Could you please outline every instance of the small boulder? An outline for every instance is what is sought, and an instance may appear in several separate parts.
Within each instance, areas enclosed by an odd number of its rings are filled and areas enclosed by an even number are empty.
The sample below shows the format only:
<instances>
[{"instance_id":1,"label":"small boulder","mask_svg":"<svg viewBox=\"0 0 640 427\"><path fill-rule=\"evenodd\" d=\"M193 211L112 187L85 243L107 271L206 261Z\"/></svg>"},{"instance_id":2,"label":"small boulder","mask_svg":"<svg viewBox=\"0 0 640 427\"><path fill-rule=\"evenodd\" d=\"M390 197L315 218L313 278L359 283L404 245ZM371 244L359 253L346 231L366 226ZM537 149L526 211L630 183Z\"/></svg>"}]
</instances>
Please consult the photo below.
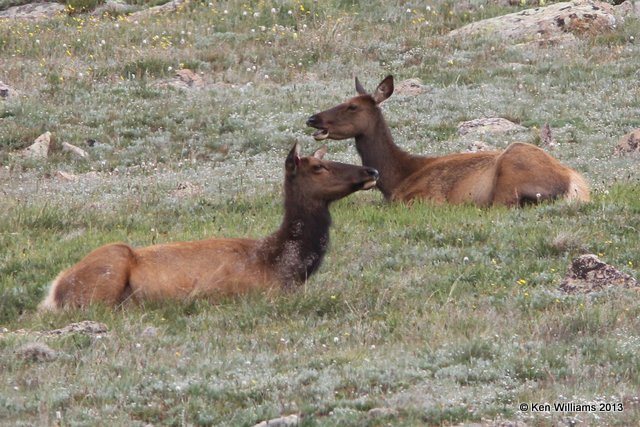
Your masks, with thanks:
<instances>
[{"instance_id":1,"label":"small boulder","mask_svg":"<svg viewBox=\"0 0 640 427\"><path fill-rule=\"evenodd\" d=\"M19 155L25 158L34 159L45 159L48 157L49 151L51 144L51 132L48 131L38 137L32 145L20 151Z\"/></svg>"},{"instance_id":2,"label":"small boulder","mask_svg":"<svg viewBox=\"0 0 640 427\"><path fill-rule=\"evenodd\" d=\"M74 182L78 180L78 176L74 174L63 171L58 170L55 175L56 177L61 179L61 180L70 182Z\"/></svg>"},{"instance_id":3,"label":"small boulder","mask_svg":"<svg viewBox=\"0 0 640 427\"><path fill-rule=\"evenodd\" d=\"M136 9L136 7L119 0L107 0L102 4L96 7L90 14L94 16L111 15L109 16L125 15L134 12Z\"/></svg>"},{"instance_id":4,"label":"small boulder","mask_svg":"<svg viewBox=\"0 0 640 427\"><path fill-rule=\"evenodd\" d=\"M86 158L90 155L84 150L74 145L64 142L62 145L62 151L64 152L68 152L72 154L76 157L82 158Z\"/></svg>"},{"instance_id":5,"label":"small boulder","mask_svg":"<svg viewBox=\"0 0 640 427\"><path fill-rule=\"evenodd\" d=\"M55 360L58 356L57 352L55 351L45 344L41 343L29 343L19 348L16 353L24 359L24 360L34 362L47 362Z\"/></svg>"},{"instance_id":6,"label":"small boulder","mask_svg":"<svg viewBox=\"0 0 640 427\"><path fill-rule=\"evenodd\" d=\"M391 417L396 416L398 415L398 411L396 409L387 407L377 407L370 409L367 413L368 417L371 418L376 418Z\"/></svg>"},{"instance_id":7,"label":"small boulder","mask_svg":"<svg viewBox=\"0 0 640 427\"><path fill-rule=\"evenodd\" d=\"M181 69L176 72L176 75L174 80L171 84L176 87L183 87L190 88L199 87L203 86L203 80L201 76L189 69Z\"/></svg>"},{"instance_id":8,"label":"small boulder","mask_svg":"<svg viewBox=\"0 0 640 427\"><path fill-rule=\"evenodd\" d=\"M267 421L263 421L255 425L254 427L285 427L298 426L300 422L300 417L295 414L286 416L272 419Z\"/></svg>"},{"instance_id":9,"label":"small boulder","mask_svg":"<svg viewBox=\"0 0 640 427\"><path fill-rule=\"evenodd\" d=\"M163 88L170 86L179 89L197 89L205 87L205 81L201 75L189 69L180 69L175 74L173 78L162 80L156 83L157 86Z\"/></svg>"},{"instance_id":10,"label":"small boulder","mask_svg":"<svg viewBox=\"0 0 640 427\"><path fill-rule=\"evenodd\" d=\"M428 89L423 84L421 80L417 78L412 78L400 82L396 84L394 89L394 93L399 95L414 96L424 93Z\"/></svg>"},{"instance_id":11,"label":"small boulder","mask_svg":"<svg viewBox=\"0 0 640 427\"><path fill-rule=\"evenodd\" d=\"M133 18L141 18L159 14L174 13L183 7L189 0L172 0L164 4L146 9L133 13L130 16Z\"/></svg>"},{"instance_id":12,"label":"small boulder","mask_svg":"<svg viewBox=\"0 0 640 427\"><path fill-rule=\"evenodd\" d=\"M614 149L614 154L620 155L628 153L640 153L640 129L637 129L623 136L619 141L618 145Z\"/></svg>"},{"instance_id":13,"label":"small boulder","mask_svg":"<svg viewBox=\"0 0 640 427\"><path fill-rule=\"evenodd\" d=\"M17 92L14 89L0 81L0 99L4 99L13 97L17 96Z\"/></svg>"},{"instance_id":14,"label":"small boulder","mask_svg":"<svg viewBox=\"0 0 640 427\"><path fill-rule=\"evenodd\" d=\"M496 147L481 141L472 141L467 147L466 153L467 152L472 152L493 151L497 151Z\"/></svg>"},{"instance_id":15,"label":"small boulder","mask_svg":"<svg viewBox=\"0 0 640 427\"><path fill-rule=\"evenodd\" d=\"M496 118L481 118L459 123L457 130L459 135L464 135L473 133L482 134L490 133L494 134L498 134L522 131L526 131L526 128L503 118L498 117Z\"/></svg>"},{"instance_id":16,"label":"small boulder","mask_svg":"<svg viewBox=\"0 0 640 427\"><path fill-rule=\"evenodd\" d=\"M157 336L158 334L158 328L157 328L153 326L148 326L142 331L141 335L144 337L152 338Z\"/></svg>"},{"instance_id":17,"label":"small boulder","mask_svg":"<svg viewBox=\"0 0 640 427\"><path fill-rule=\"evenodd\" d=\"M639 285L635 279L629 275L621 272L612 266L602 261L594 254L587 254L574 259L568 271L566 276L560 284L560 290L570 294L579 293L588 293L602 291L613 287L638 288Z\"/></svg>"}]
</instances>

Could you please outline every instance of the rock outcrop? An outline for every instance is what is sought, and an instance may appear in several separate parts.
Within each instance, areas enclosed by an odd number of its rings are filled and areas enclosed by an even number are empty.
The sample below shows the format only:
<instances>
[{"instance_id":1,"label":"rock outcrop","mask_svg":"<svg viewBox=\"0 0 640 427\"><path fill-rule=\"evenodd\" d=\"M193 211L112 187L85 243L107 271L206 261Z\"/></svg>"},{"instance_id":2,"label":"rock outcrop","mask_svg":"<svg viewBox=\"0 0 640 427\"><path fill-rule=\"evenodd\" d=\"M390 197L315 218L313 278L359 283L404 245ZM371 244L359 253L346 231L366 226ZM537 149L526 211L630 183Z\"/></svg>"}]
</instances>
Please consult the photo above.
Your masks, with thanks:
<instances>
[{"instance_id":1,"label":"rock outcrop","mask_svg":"<svg viewBox=\"0 0 640 427\"><path fill-rule=\"evenodd\" d=\"M551 4L546 7L539 7L471 23L448 33L452 37L462 37L495 36L510 42L535 41L554 42L571 39L581 35L597 34L610 31L623 19L620 13L610 4L598 1L576 1Z\"/></svg>"},{"instance_id":2,"label":"rock outcrop","mask_svg":"<svg viewBox=\"0 0 640 427\"><path fill-rule=\"evenodd\" d=\"M56 2L38 2L34 3L11 7L0 12L0 20L5 19L22 19L31 20L50 19L54 17L62 15L66 12L65 7L63 4Z\"/></svg>"}]
</instances>

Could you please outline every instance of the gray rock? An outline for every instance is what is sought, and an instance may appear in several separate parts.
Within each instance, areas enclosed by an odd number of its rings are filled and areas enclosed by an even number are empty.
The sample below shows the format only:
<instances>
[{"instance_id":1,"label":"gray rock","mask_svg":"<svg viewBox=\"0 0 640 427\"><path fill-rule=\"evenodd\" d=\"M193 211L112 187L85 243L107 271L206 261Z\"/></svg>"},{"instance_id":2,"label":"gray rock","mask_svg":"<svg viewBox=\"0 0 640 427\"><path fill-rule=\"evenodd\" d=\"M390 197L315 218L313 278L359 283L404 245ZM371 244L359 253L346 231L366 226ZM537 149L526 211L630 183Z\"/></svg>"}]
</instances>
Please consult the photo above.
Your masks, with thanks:
<instances>
[{"instance_id":1,"label":"gray rock","mask_svg":"<svg viewBox=\"0 0 640 427\"><path fill-rule=\"evenodd\" d=\"M84 150L78 147L68 143L65 142L62 144L62 148L63 152L68 152L79 158L86 158L90 155Z\"/></svg>"},{"instance_id":2,"label":"gray rock","mask_svg":"<svg viewBox=\"0 0 640 427\"><path fill-rule=\"evenodd\" d=\"M496 134L524 131L526 130L526 128L503 118L481 118L459 123L457 130L459 135L476 134L484 134L489 133Z\"/></svg>"},{"instance_id":3,"label":"gray rock","mask_svg":"<svg viewBox=\"0 0 640 427\"><path fill-rule=\"evenodd\" d=\"M36 139L32 145L20 151L19 154L22 157L32 159L45 159L48 157L49 151L51 144L51 133L47 131Z\"/></svg>"},{"instance_id":4,"label":"gray rock","mask_svg":"<svg viewBox=\"0 0 640 427\"><path fill-rule=\"evenodd\" d=\"M607 264L602 261L594 254L585 254L573 260L566 276L560 284L560 290L570 294L579 293L588 293L602 291L615 287L632 288L639 288L636 279L627 274L621 272L612 266Z\"/></svg>"},{"instance_id":5,"label":"gray rock","mask_svg":"<svg viewBox=\"0 0 640 427\"><path fill-rule=\"evenodd\" d=\"M50 19L65 14L65 7L63 4L55 2L37 2L18 6L11 7L3 11L0 11L0 20L5 19L22 19L31 20Z\"/></svg>"},{"instance_id":6,"label":"gray rock","mask_svg":"<svg viewBox=\"0 0 640 427\"><path fill-rule=\"evenodd\" d=\"M618 145L614 149L614 154L640 153L640 129L637 129L623 136L619 141Z\"/></svg>"},{"instance_id":7,"label":"gray rock","mask_svg":"<svg viewBox=\"0 0 640 427\"><path fill-rule=\"evenodd\" d=\"M56 177L61 179L62 180L70 182L74 182L78 181L78 176L74 174L67 172L59 170L58 170L55 175Z\"/></svg>"},{"instance_id":8,"label":"gray rock","mask_svg":"<svg viewBox=\"0 0 640 427\"><path fill-rule=\"evenodd\" d=\"M420 79L416 78L413 78L402 81L395 85L394 93L401 95L411 96L415 96L424 93L427 89Z\"/></svg>"},{"instance_id":9,"label":"gray rock","mask_svg":"<svg viewBox=\"0 0 640 427\"><path fill-rule=\"evenodd\" d=\"M37 362L47 362L55 360L58 356L57 352L55 351L45 344L41 343L30 343L25 345L18 349L16 353L24 359L28 361Z\"/></svg>"},{"instance_id":10,"label":"gray rock","mask_svg":"<svg viewBox=\"0 0 640 427\"><path fill-rule=\"evenodd\" d=\"M376 418L396 416L398 413L397 409L386 407L376 407L378 408L373 408L368 411L367 414L369 418Z\"/></svg>"},{"instance_id":11,"label":"gray rock","mask_svg":"<svg viewBox=\"0 0 640 427\"><path fill-rule=\"evenodd\" d=\"M188 0L172 0L167 3L147 9L136 12L130 15L131 17L136 18L144 17L158 14L171 13L175 12L186 4Z\"/></svg>"},{"instance_id":12,"label":"gray rock","mask_svg":"<svg viewBox=\"0 0 640 427\"><path fill-rule=\"evenodd\" d=\"M255 425L254 427L286 427L295 426L299 425L300 421L300 417L295 414L286 416L272 419L267 421L263 421Z\"/></svg>"},{"instance_id":13,"label":"gray rock","mask_svg":"<svg viewBox=\"0 0 640 427\"><path fill-rule=\"evenodd\" d=\"M191 88L202 87L204 83L202 77L196 73L189 69L182 69L177 71L174 80L170 84L176 87Z\"/></svg>"},{"instance_id":14,"label":"gray rock","mask_svg":"<svg viewBox=\"0 0 640 427\"><path fill-rule=\"evenodd\" d=\"M472 152L493 151L497 151L498 149L496 147L481 141L472 141L467 147L466 153L467 152Z\"/></svg>"},{"instance_id":15,"label":"gray rock","mask_svg":"<svg viewBox=\"0 0 640 427\"><path fill-rule=\"evenodd\" d=\"M614 7L615 10L618 15L624 17L631 17L640 18L640 0L627 0Z\"/></svg>"},{"instance_id":16,"label":"gray rock","mask_svg":"<svg viewBox=\"0 0 640 427\"><path fill-rule=\"evenodd\" d=\"M153 326L148 326L142 331L141 335L145 337L156 337L158 334L158 328L157 328Z\"/></svg>"},{"instance_id":17,"label":"gray rock","mask_svg":"<svg viewBox=\"0 0 640 427\"><path fill-rule=\"evenodd\" d=\"M18 93L14 89L0 81L0 99L7 98L15 97Z\"/></svg>"},{"instance_id":18,"label":"gray rock","mask_svg":"<svg viewBox=\"0 0 640 427\"><path fill-rule=\"evenodd\" d=\"M105 324L93 321L85 320L87 321L76 322L78 323L72 323L62 328L58 329L52 330L45 332L46 335L61 335L73 333L80 333L90 335L98 335L103 334L108 332L108 328Z\"/></svg>"},{"instance_id":19,"label":"gray rock","mask_svg":"<svg viewBox=\"0 0 640 427\"><path fill-rule=\"evenodd\" d=\"M115 0L107 0L106 2L99 6L94 9L90 14L94 16L111 15L123 15L132 13L137 10L137 7L127 4L121 1Z\"/></svg>"}]
</instances>

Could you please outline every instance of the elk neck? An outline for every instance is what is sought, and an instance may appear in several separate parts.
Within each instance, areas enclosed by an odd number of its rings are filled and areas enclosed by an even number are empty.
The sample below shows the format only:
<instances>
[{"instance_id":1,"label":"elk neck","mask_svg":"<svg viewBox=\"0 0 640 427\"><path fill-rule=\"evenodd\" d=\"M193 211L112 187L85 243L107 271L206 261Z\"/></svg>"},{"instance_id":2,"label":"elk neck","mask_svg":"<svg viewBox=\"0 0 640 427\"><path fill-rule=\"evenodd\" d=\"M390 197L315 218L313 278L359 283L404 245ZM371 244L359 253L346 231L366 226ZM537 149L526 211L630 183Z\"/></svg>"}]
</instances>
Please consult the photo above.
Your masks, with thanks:
<instances>
[{"instance_id":1,"label":"elk neck","mask_svg":"<svg viewBox=\"0 0 640 427\"><path fill-rule=\"evenodd\" d=\"M377 187L383 194L386 199L390 198L392 192L404 179L423 166L429 158L421 156L412 155L404 151L394 143L390 130L379 108L375 111L377 115L367 131L355 137L356 148L362 160L363 165L375 168L379 171L380 177L377 182Z\"/></svg>"},{"instance_id":2,"label":"elk neck","mask_svg":"<svg viewBox=\"0 0 640 427\"><path fill-rule=\"evenodd\" d=\"M328 248L331 219L328 203L324 201L310 200L304 197L303 193L294 189L287 183L285 187L285 208L284 217L280 227L276 232L262 240L258 246L259 256L273 269L285 288L304 282L320 265Z\"/></svg>"}]
</instances>

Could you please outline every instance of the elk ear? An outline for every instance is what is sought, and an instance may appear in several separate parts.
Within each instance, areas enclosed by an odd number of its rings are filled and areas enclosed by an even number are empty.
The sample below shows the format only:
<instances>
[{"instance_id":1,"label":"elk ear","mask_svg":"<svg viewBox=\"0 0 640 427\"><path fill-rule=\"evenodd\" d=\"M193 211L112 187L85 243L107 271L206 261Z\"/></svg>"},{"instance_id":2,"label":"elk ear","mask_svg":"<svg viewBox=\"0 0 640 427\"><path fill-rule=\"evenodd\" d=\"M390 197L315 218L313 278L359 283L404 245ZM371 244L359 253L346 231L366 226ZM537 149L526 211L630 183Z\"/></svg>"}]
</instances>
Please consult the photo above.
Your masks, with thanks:
<instances>
[{"instance_id":1,"label":"elk ear","mask_svg":"<svg viewBox=\"0 0 640 427\"><path fill-rule=\"evenodd\" d=\"M367 92L361 84L358 78L356 76L355 78L355 84L356 92L361 95L366 95L367 93Z\"/></svg>"},{"instance_id":2,"label":"elk ear","mask_svg":"<svg viewBox=\"0 0 640 427\"><path fill-rule=\"evenodd\" d=\"M285 169L287 173L291 174L295 174L300 163L300 145L296 142L290 151L286 159L285 164Z\"/></svg>"},{"instance_id":3,"label":"elk ear","mask_svg":"<svg viewBox=\"0 0 640 427\"><path fill-rule=\"evenodd\" d=\"M372 97L376 104L379 104L387 99L393 94L394 88L393 76L389 75L379 84L372 96Z\"/></svg>"},{"instance_id":4,"label":"elk ear","mask_svg":"<svg viewBox=\"0 0 640 427\"><path fill-rule=\"evenodd\" d=\"M325 144L318 149L314 152L313 157L314 157L321 160L327 152L328 146Z\"/></svg>"}]
</instances>

